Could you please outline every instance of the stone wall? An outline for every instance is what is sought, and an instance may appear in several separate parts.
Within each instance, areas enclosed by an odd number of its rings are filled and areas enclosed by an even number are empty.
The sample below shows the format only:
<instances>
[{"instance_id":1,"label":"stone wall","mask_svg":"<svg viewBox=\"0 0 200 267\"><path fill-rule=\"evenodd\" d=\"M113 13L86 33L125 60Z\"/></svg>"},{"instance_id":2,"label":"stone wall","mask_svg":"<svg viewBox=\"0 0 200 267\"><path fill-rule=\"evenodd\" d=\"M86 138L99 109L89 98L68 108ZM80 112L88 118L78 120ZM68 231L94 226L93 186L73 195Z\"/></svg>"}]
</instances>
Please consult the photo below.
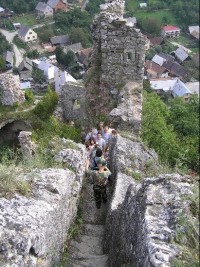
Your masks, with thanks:
<instances>
[{"instance_id":1,"label":"stone wall","mask_svg":"<svg viewBox=\"0 0 200 267\"><path fill-rule=\"evenodd\" d=\"M132 132L134 136L139 136L141 127L142 113L142 106L143 98L142 93L143 87L142 83L132 82L128 82L122 89L118 97L118 106L111 111L109 115L109 118L113 123L117 129L117 130L122 131L126 130L127 131Z\"/></svg>"},{"instance_id":2,"label":"stone wall","mask_svg":"<svg viewBox=\"0 0 200 267\"><path fill-rule=\"evenodd\" d=\"M62 107L64 114L64 119L68 121L73 121L78 124L84 124L86 121L86 90L83 84L78 82L76 83L70 82L63 86L62 88L61 95L61 99Z\"/></svg>"},{"instance_id":3,"label":"stone wall","mask_svg":"<svg viewBox=\"0 0 200 267\"><path fill-rule=\"evenodd\" d=\"M143 75L144 71L143 67L144 61L144 51L145 39L141 32L133 26L131 26L127 23L127 19L123 18L124 8L124 1L117 0L113 1L109 1L112 3L107 3L101 6L101 10L100 14L96 18L93 23L92 30L92 35L94 44L93 47L93 63L96 57L101 57L101 83L107 83L110 87L117 86L124 84L129 81L137 81L141 82L143 79Z\"/></svg>"},{"instance_id":4,"label":"stone wall","mask_svg":"<svg viewBox=\"0 0 200 267\"><path fill-rule=\"evenodd\" d=\"M25 100L24 92L20 89L20 80L18 75L8 74L0 74L0 100L2 105L11 105L11 106L15 103L23 103Z\"/></svg>"},{"instance_id":5,"label":"stone wall","mask_svg":"<svg viewBox=\"0 0 200 267\"><path fill-rule=\"evenodd\" d=\"M115 187L113 196L109 211L107 215L106 225L105 244L104 248L109 255L109 266L116 267L128 266L143 267L163 266L168 267L175 256L181 253L180 249L172 241L176 234L176 222L181 213L188 212L188 201L184 201L184 197L192 194L192 186L190 177L176 174L159 174L160 167L155 156L155 152L145 149L142 144L119 137L113 141L111 152L112 154L111 168L114 174ZM150 174L151 178L147 178Z\"/></svg>"},{"instance_id":6,"label":"stone wall","mask_svg":"<svg viewBox=\"0 0 200 267\"><path fill-rule=\"evenodd\" d=\"M24 179L31 182L32 188L31 193L27 196L15 195L10 199L0 198L0 267L53 267L59 262L59 258L64 246L67 236L68 231L77 213L77 208L82 182L84 171L85 171L83 162L86 160L86 152L83 145L78 145L69 140L62 139L60 144L63 146L65 153L65 162L66 166L74 166L69 169L51 169L41 170L35 169L30 173L25 175ZM58 153L56 158L62 161L62 153ZM59 146L57 140L55 145ZM70 162L67 161L70 157Z\"/></svg>"}]
</instances>

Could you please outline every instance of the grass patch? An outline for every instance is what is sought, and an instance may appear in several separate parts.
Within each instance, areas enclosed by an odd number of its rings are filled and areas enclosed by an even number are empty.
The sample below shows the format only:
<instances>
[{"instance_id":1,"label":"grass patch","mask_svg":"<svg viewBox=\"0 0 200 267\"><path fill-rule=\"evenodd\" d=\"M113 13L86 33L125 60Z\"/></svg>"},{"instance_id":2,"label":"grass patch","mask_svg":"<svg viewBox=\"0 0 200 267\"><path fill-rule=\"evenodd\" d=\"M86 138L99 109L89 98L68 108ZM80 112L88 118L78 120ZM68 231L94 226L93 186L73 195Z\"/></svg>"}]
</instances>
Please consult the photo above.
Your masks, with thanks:
<instances>
[{"instance_id":1,"label":"grass patch","mask_svg":"<svg viewBox=\"0 0 200 267\"><path fill-rule=\"evenodd\" d=\"M136 172L136 171L132 173L132 177L136 180L138 181L142 180L142 176L140 172Z\"/></svg>"},{"instance_id":2,"label":"grass patch","mask_svg":"<svg viewBox=\"0 0 200 267\"><path fill-rule=\"evenodd\" d=\"M141 3L137 0L127 0L125 1L126 9L126 10L130 11L134 11L138 9L139 7L139 3Z\"/></svg>"},{"instance_id":3,"label":"grass patch","mask_svg":"<svg viewBox=\"0 0 200 267\"><path fill-rule=\"evenodd\" d=\"M15 193L21 194L22 195L26 195L31 191L30 189L30 185L29 181L25 180L23 177L23 175L24 171L23 166L20 165L16 166L14 162L9 162L9 164L4 163L0 163L0 197L7 197L12 195Z\"/></svg>"},{"instance_id":4,"label":"grass patch","mask_svg":"<svg viewBox=\"0 0 200 267\"><path fill-rule=\"evenodd\" d=\"M36 14L26 14L23 16L16 16L12 18L12 22L15 23L22 23L20 24L32 27L34 25L40 24L41 23L45 23L53 21L53 17L51 18L37 18Z\"/></svg>"},{"instance_id":5,"label":"grass patch","mask_svg":"<svg viewBox=\"0 0 200 267\"><path fill-rule=\"evenodd\" d=\"M153 18L161 22L162 25L164 25L163 18L166 17L167 17L168 21L168 24L172 24L178 26L179 26L179 24L177 20L175 15L174 15L173 11L161 10L157 10L159 11L139 11L136 13L135 14L136 18L139 19Z\"/></svg>"}]
</instances>

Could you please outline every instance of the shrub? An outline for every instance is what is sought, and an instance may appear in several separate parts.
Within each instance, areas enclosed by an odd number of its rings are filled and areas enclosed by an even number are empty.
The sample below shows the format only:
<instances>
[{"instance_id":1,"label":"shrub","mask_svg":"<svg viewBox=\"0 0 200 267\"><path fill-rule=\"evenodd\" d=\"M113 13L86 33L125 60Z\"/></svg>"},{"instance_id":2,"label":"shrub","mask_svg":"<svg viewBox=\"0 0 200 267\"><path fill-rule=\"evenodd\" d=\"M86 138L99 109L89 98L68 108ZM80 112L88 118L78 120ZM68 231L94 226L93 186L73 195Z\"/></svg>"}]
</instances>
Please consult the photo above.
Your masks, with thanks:
<instances>
[{"instance_id":1,"label":"shrub","mask_svg":"<svg viewBox=\"0 0 200 267\"><path fill-rule=\"evenodd\" d=\"M26 90L25 91L25 99L26 99L28 103L33 103L35 99L34 95L32 91L33 90L28 89Z\"/></svg>"},{"instance_id":2,"label":"shrub","mask_svg":"<svg viewBox=\"0 0 200 267\"><path fill-rule=\"evenodd\" d=\"M58 101L58 97L57 93L53 91L49 88L47 93L39 103L38 103L33 111L33 113L39 117L39 118L43 120L47 120L52 114Z\"/></svg>"}]
</instances>

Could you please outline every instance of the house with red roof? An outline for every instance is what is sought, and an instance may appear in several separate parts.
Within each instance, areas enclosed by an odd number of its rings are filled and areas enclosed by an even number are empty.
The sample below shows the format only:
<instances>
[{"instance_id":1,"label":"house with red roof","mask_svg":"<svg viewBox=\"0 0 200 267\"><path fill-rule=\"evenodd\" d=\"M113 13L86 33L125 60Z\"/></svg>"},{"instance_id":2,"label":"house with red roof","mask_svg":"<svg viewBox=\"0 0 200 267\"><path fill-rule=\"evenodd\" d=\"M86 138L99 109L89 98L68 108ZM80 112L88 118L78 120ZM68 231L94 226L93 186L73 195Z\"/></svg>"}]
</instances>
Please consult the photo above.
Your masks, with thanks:
<instances>
[{"instance_id":1,"label":"house with red roof","mask_svg":"<svg viewBox=\"0 0 200 267\"><path fill-rule=\"evenodd\" d=\"M179 27L171 25L167 25L163 27L162 26L161 35L162 36L165 38L178 37L179 37L180 33L180 31L181 31Z\"/></svg>"}]
</instances>

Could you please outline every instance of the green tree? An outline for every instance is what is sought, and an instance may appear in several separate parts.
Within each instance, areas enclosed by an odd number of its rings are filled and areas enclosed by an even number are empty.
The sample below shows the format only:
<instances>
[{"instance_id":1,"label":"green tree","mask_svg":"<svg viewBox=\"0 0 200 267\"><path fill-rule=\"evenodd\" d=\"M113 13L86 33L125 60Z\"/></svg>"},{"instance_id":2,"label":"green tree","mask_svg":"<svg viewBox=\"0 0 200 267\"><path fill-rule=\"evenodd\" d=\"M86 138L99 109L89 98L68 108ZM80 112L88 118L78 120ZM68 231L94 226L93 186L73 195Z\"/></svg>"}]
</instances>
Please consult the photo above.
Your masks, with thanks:
<instances>
[{"instance_id":1,"label":"green tree","mask_svg":"<svg viewBox=\"0 0 200 267\"><path fill-rule=\"evenodd\" d=\"M46 77L43 72L43 71L35 67L34 67L32 71L32 76L35 82L37 82L41 83L45 81L46 81Z\"/></svg>"},{"instance_id":2,"label":"green tree","mask_svg":"<svg viewBox=\"0 0 200 267\"><path fill-rule=\"evenodd\" d=\"M83 30L85 29L79 28L72 28L70 34L70 40L72 43L76 43L81 42L82 46L84 47L88 47L90 44L89 37L88 33Z\"/></svg>"},{"instance_id":3,"label":"green tree","mask_svg":"<svg viewBox=\"0 0 200 267\"><path fill-rule=\"evenodd\" d=\"M45 120L49 119L51 115L52 115L56 105L58 101L58 94L57 96L56 92L52 91L50 87L49 87L47 92L46 94L40 102L38 103L33 111L33 113L37 115L40 119Z\"/></svg>"},{"instance_id":4,"label":"green tree","mask_svg":"<svg viewBox=\"0 0 200 267\"><path fill-rule=\"evenodd\" d=\"M184 102L182 98L175 98L169 101L170 112L170 116L166 119L168 124L172 124L175 132L178 138L179 150L178 152L179 154L177 158L179 164L188 168L198 171L199 167L199 156L198 158L199 152L199 100L197 95L191 95L189 102Z\"/></svg>"},{"instance_id":5,"label":"green tree","mask_svg":"<svg viewBox=\"0 0 200 267\"><path fill-rule=\"evenodd\" d=\"M25 56L31 59L35 59L39 57L40 55L38 51L39 50L34 49L34 50L27 51L25 54Z\"/></svg>"},{"instance_id":6,"label":"green tree","mask_svg":"<svg viewBox=\"0 0 200 267\"><path fill-rule=\"evenodd\" d=\"M161 30L161 22L158 20L154 18L150 18L146 17L145 19L140 19L138 22L140 26L143 30L144 31L153 35L159 35Z\"/></svg>"},{"instance_id":7,"label":"green tree","mask_svg":"<svg viewBox=\"0 0 200 267\"><path fill-rule=\"evenodd\" d=\"M69 50L65 56L65 64L69 67L73 66L76 62L75 61L75 55L73 51Z\"/></svg>"},{"instance_id":8,"label":"green tree","mask_svg":"<svg viewBox=\"0 0 200 267\"><path fill-rule=\"evenodd\" d=\"M5 62L3 58L0 56L0 70L5 70L5 66L6 68L5 63Z\"/></svg>"},{"instance_id":9,"label":"green tree","mask_svg":"<svg viewBox=\"0 0 200 267\"><path fill-rule=\"evenodd\" d=\"M167 162L172 165L176 165L176 159L178 154L177 151L177 144L176 135L173 131L173 127L167 124L167 120L170 114L170 112L168 108L160 99L155 93L144 92L143 114L142 123L142 136L143 140L147 142L150 147L155 149L159 156L162 161Z\"/></svg>"}]
</instances>

